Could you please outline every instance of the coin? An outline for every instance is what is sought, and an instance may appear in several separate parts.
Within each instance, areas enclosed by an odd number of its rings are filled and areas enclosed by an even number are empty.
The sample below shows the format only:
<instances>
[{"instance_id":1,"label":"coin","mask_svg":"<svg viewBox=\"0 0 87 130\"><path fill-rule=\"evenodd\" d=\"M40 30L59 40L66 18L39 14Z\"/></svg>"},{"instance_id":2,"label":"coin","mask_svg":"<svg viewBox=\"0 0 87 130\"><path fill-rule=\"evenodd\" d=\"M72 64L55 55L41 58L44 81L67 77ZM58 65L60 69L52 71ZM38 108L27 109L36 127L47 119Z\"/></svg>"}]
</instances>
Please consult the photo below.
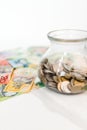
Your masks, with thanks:
<instances>
[{"instance_id":1,"label":"coin","mask_svg":"<svg viewBox=\"0 0 87 130\"><path fill-rule=\"evenodd\" d=\"M49 70L45 69L44 68L44 73L49 73L53 74L55 73Z\"/></svg>"},{"instance_id":2,"label":"coin","mask_svg":"<svg viewBox=\"0 0 87 130\"><path fill-rule=\"evenodd\" d=\"M44 76L44 73L42 69L40 67L39 72L38 74Z\"/></svg>"},{"instance_id":3,"label":"coin","mask_svg":"<svg viewBox=\"0 0 87 130\"><path fill-rule=\"evenodd\" d=\"M53 81L57 83L58 83L58 76L53 76Z\"/></svg>"},{"instance_id":4,"label":"coin","mask_svg":"<svg viewBox=\"0 0 87 130\"><path fill-rule=\"evenodd\" d=\"M66 81L68 80L64 77L60 77L60 80L62 81Z\"/></svg>"},{"instance_id":5,"label":"coin","mask_svg":"<svg viewBox=\"0 0 87 130\"><path fill-rule=\"evenodd\" d=\"M51 66L53 66L53 70L56 74L58 70L58 64L54 64Z\"/></svg>"},{"instance_id":6,"label":"coin","mask_svg":"<svg viewBox=\"0 0 87 130\"><path fill-rule=\"evenodd\" d=\"M53 90L54 90L55 87L55 91L59 91L60 93L67 94L76 94L84 91L82 90L86 84L87 84L85 75L84 73L79 71L80 70L75 70L77 69L73 67L71 61L69 63L69 61L66 63L62 63L62 62L60 63L59 61L55 63L51 62L53 63L51 64L48 59L44 59L41 63L41 64L39 72L39 76L42 82L47 86Z\"/></svg>"},{"instance_id":7,"label":"coin","mask_svg":"<svg viewBox=\"0 0 87 130\"><path fill-rule=\"evenodd\" d=\"M43 76L42 75L41 80L46 86L47 82L47 79Z\"/></svg>"},{"instance_id":8,"label":"coin","mask_svg":"<svg viewBox=\"0 0 87 130\"><path fill-rule=\"evenodd\" d=\"M47 69L49 69L49 65L45 64L42 65Z\"/></svg>"},{"instance_id":9,"label":"coin","mask_svg":"<svg viewBox=\"0 0 87 130\"><path fill-rule=\"evenodd\" d=\"M61 82L61 88L62 92L68 94L66 93L70 93L72 92L68 89L68 85L71 83L68 81L65 81Z\"/></svg>"},{"instance_id":10,"label":"coin","mask_svg":"<svg viewBox=\"0 0 87 130\"><path fill-rule=\"evenodd\" d=\"M53 87L47 86L48 88L56 92L58 92L57 88Z\"/></svg>"},{"instance_id":11,"label":"coin","mask_svg":"<svg viewBox=\"0 0 87 130\"><path fill-rule=\"evenodd\" d=\"M71 87L71 93L80 93L84 92L84 91L81 86L74 86L76 87Z\"/></svg>"},{"instance_id":12,"label":"coin","mask_svg":"<svg viewBox=\"0 0 87 130\"><path fill-rule=\"evenodd\" d=\"M53 87L55 87L56 89L57 85L55 82L48 82L48 86Z\"/></svg>"},{"instance_id":13,"label":"coin","mask_svg":"<svg viewBox=\"0 0 87 130\"><path fill-rule=\"evenodd\" d=\"M74 79L72 79L71 82L72 87L79 86L83 88L85 85L85 83L83 82L78 81Z\"/></svg>"},{"instance_id":14,"label":"coin","mask_svg":"<svg viewBox=\"0 0 87 130\"><path fill-rule=\"evenodd\" d=\"M61 84L61 83L60 81L57 85L57 88L60 93L62 93Z\"/></svg>"},{"instance_id":15,"label":"coin","mask_svg":"<svg viewBox=\"0 0 87 130\"><path fill-rule=\"evenodd\" d=\"M62 62L63 69L67 72L69 72L73 70L73 67L67 64L63 63Z\"/></svg>"},{"instance_id":16,"label":"coin","mask_svg":"<svg viewBox=\"0 0 87 130\"><path fill-rule=\"evenodd\" d=\"M45 76L48 81L54 81L51 75L47 74Z\"/></svg>"},{"instance_id":17,"label":"coin","mask_svg":"<svg viewBox=\"0 0 87 130\"><path fill-rule=\"evenodd\" d=\"M70 72L69 73L65 73L64 77L67 79L71 79L72 75Z\"/></svg>"},{"instance_id":18,"label":"coin","mask_svg":"<svg viewBox=\"0 0 87 130\"><path fill-rule=\"evenodd\" d=\"M72 77L73 77L78 80L80 81L84 81L85 79L84 75L80 75L82 74L75 72L73 72L71 73Z\"/></svg>"}]
</instances>

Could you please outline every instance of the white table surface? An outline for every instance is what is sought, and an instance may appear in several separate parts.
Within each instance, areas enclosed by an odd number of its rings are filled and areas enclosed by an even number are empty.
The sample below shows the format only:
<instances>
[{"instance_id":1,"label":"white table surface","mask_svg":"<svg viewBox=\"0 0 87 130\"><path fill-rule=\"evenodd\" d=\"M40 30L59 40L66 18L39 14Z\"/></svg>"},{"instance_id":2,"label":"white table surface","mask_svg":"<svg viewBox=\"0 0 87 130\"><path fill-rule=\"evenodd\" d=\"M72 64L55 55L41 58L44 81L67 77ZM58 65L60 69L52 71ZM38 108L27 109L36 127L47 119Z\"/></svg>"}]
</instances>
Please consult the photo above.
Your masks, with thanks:
<instances>
[{"instance_id":1,"label":"white table surface","mask_svg":"<svg viewBox=\"0 0 87 130\"><path fill-rule=\"evenodd\" d=\"M45 88L35 89L37 90L32 90L32 92L18 96L16 96L10 99L0 102L0 130L87 130L87 92L86 92L82 94L69 96L56 93L44 87ZM7 49L7 45L4 49L4 46L2 46L1 50L5 50Z\"/></svg>"},{"instance_id":2,"label":"white table surface","mask_svg":"<svg viewBox=\"0 0 87 130\"><path fill-rule=\"evenodd\" d=\"M87 92L86 92L82 94L72 96L62 95L54 92L46 88L39 88L41 89L34 90L31 92L30 93L14 97L10 99L0 102L0 130L87 130Z\"/></svg>"}]
</instances>

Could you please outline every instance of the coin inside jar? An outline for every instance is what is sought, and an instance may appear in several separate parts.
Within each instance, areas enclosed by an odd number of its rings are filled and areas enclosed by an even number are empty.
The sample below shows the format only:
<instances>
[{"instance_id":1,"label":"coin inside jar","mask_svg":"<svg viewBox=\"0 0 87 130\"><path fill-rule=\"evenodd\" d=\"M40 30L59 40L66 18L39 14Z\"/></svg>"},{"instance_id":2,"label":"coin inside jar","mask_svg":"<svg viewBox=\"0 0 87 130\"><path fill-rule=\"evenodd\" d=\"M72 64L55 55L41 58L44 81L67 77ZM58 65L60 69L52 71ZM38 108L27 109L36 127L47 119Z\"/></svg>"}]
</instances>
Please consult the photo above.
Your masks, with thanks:
<instances>
[{"instance_id":1,"label":"coin inside jar","mask_svg":"<svg viewBox=\"0 0 87 130\"><path fill-rule=\"evenodd\" d=\"M46 86L53 90L55 89L56 92L59 92L63 94L77 94L84 91L86 89L85 86L87 86L87 46L86 48L87 40L87 31L82 30L70 29L64 29L60 30L55 30L48 33L47 36L51 43L52 43L51 45L43 56L41 61L40 66L41 71L38 72L43 74L39 74L40 76L41 81L45 84L44 81L47 82ZM43 79L45 80L42 80Z\"/></svg>"},{"instance_id":2,"label":"coin inside jar","mask_svg":"<svg viewBox=\"0 0 87 130\"><path fill-rule=\"evenodd\" d=\"M45 59L41 62L41 66L42 66L44 67L40 67L39 72L39 76L42 82L48 87L53 90L57 90L56 91L61 93L64 94L76 94L80 93L84 91L84 87L86 84L84 83L87 83L86 80L85 74L80 72L69 65L69 61L68 64L62 63L59 64L59 62L54 63L50 64L52 63L48 61L50 60L46 58L47 59ZM71 61L70 62L71 64Z\"/></svg>"}]
</instances>

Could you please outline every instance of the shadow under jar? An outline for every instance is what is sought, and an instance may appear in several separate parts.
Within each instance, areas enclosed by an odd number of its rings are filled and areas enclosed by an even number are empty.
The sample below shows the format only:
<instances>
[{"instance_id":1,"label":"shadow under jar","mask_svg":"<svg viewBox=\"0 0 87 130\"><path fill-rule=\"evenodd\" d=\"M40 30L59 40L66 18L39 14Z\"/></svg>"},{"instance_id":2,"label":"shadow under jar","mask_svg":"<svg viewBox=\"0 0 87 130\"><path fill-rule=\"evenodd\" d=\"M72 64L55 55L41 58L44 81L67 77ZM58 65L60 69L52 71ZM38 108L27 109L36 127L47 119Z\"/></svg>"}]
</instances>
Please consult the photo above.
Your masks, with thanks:
<instances>
[{"instance_id":1,"label":"shadow under jar","mask_svg":"<svg viewBox=\"0 0 87 130\"><path fill-rule=\"evenodd\" d=\"M51 45L47 51L42 58L39 68L39 72L38 73L41 80L46 86L47 87L57 92L64 94L76 94L81 93L85 91L87 86L87 49L86 45L87 41L87 31L81 30L77 30L67 29L65 30L60 30L52 31L48 33L48 37L51 43Z\"/></svg>"}]
</instances>

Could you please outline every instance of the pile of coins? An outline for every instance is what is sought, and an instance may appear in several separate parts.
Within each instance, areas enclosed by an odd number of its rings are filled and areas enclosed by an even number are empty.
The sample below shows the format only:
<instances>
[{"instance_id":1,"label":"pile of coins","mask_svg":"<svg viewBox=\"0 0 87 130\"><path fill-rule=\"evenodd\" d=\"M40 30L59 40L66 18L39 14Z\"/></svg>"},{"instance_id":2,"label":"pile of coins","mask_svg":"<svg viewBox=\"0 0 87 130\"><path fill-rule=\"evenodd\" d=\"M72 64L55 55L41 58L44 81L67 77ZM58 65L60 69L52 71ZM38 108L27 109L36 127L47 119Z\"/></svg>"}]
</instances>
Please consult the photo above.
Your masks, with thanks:
<instances>
[{"instance_id":1,"label":"pile of coins","mask_svg":"<svg viewBox=\"0 0 87 130\"><path fill-rule=\"evenodd\" d=\"M87 86L87 73L82 73L84 72L80 71L79 70L72 67L68 64L67 63L63 63L63 61L60 65L60 62L54 63L50 63L47 57L46 59L45 57L44 61L43 59L40 65L38 73L39 77L44 84L49 88L57 92L65 94L76 94L81 93L85 91L85 86Z\"/></svg>"}]
</instances>

